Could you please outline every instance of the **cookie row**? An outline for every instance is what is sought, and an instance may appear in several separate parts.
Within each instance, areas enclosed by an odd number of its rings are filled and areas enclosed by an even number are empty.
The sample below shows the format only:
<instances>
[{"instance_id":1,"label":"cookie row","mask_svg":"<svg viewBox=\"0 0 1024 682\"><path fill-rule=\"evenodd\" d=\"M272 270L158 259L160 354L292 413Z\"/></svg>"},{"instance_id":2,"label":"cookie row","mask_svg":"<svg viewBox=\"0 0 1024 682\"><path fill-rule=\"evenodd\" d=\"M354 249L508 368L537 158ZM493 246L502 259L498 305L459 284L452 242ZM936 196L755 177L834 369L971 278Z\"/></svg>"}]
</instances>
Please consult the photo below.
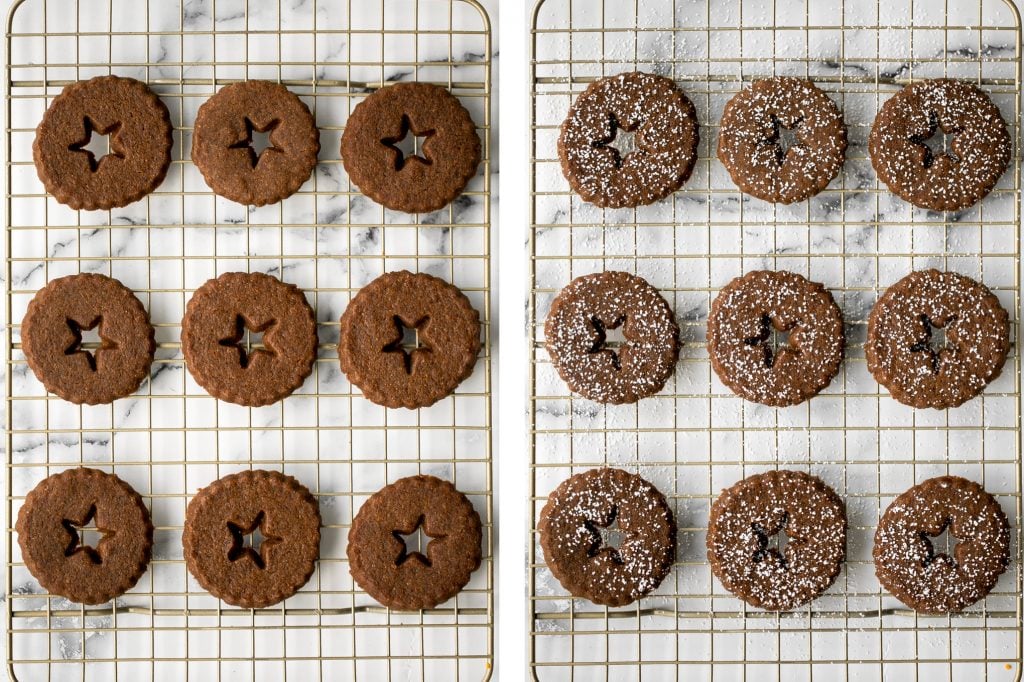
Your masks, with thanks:
<instances>
[{"instance_id":1,"label":"cookie row","mask_svg":"<svg viewBox=\"0 0 1024 682\"><path fill-rule=\"evenodd\" d=\"M158 96L141 81L115 76L104 76L68 85L51 103L37 128L32 152L39 178L56 200L75 209L108 209L129 205L159 187L170 165L173 140L169 112ZM339 147L346 172L363 193L389 209L412 213L432 212L444 207L458 196L476 173L481 157L481 144L469 112L445 88L425 83L399 83L378 90L357 104L348 118ZM278 202L296 192L311 176L320 149L319 134L313 114L297 96L279 83L255 80L229 84L200 106L192 133L191 158L211 189L220 196L242 204L260 206ZM99 158L87 148L94 134L109 136L109 153ZM424 139L408 157L398 145L409 136ZM256 133L269 134L269 147L259 151L253 146Z\"/></svg>"},{"instance_id":2,"label":"cookie row","mask_svg":"<svg viewBox=\"0 0 1024 682\"><path fill-rule=\"evenodd\" d=\"M204 589L231 605L254 609L269 607L295 594L313 575L320 551L322 521L317 500L296 478L271 470L248 470L221 478L199 491L188 504L182 537L186 567ZM47 477L26 496L16 522L18 540L25 566L47 591L79 603L100 605L130 590L144 574L151 559L154 526L141 496L118 476L82 466ZM420 475L401 479L371 495L356 514L348 534L347 554L350 572L356 583L381 604L399 610L429 609L447 601L463 589L481 562L482 524L469 499L448 482L432 476ZM421 531L427 546L410 546L402 537ZM100 538L94 545L87 542L82 530L94 526Z\"/></svg>"},{"instance_id":3,"label":"cookie row","mask_svg":"<svg viewBox=\"0 0 1024 682\"><path fill-rule=\"evenodd\" d=\"M911 273L888 288L875 305L868 319L868 337L865 349L868 369L896 400L911 407L943 409L959 406L979 393L1000 374L1010 348L1009 315L988 287L964 275L931 269ZM822 285L787 271L754 271L728 282L711 304L706 337L711 364L721 381L741 398L769 406L784 407L799 404L827 387L838 371L843 357L845 338L842 313L829 291ZM553 365L572 391L598 403L629 404L659 392L673 374L679 351L679 327L667 302L646 280L628 273L611 271L578 277L556 295L545 323L545 344ZM621 328L624 341L618 346L607 343L607 330ZM945 334L941 345L933 337L938 330Z\"/></svg>"},{"instance_id":4,"label":"cookie row","mask_svg":"<svg viewBox=\"0 0 1024 682\"><path fill-rule=\"evenodd\" d=\"M669 78L641 72L631 72L596 80L574 101L559 133L558 152L563 172L571 187L586 201L605 208L631 208L653 203L679 189L689 179L697 159L700 134L695 108L684 92ZM985 93L965 80L939 79L914 82L885 102L874 121L867 144L875 172L891 191L916 206L937 211L966 209L988 195L1009 165L1012 142L999 109ZM774 77L754 81L726 103L720 124L717 155L741 191L765 201L786 204L805 201L827 187L843 167L848 143L846 125L836 104L809 80L790 77ZM940 133L953 136L948 149L935 154L927 141ZM620 132L635 133L633 150L625 152L615 146ZM794 138L790 145L784 139L784 130Z\"/></svg>"},{"instance_id":5,"label":"cookie row","mask_svg":"<svg viewBox=\"0 0 1024 682\"><path fill-rule=\"evenodd\" d=\"M811 602L833 584L845 559L847 522L843 500L819 478L799 471L776 470L748 477L721 493L711 508L706 539L707 555L712 571L725 588L752 606L770 611L790 611ZM579 473L562 482L547 499L538 526L544 557L550 571L571 594L607 606L624 606L655 590L672 569L676 547L676 522L664 495L642 477L615 468L602 468ZM924 613L958 612L984 598L993 588L1009 563L1009 523L998 502L977 483L953 475L926 480L898 496L886 509L876 529L873 552L876 574L882 586L909 607ZM956 548L936 547L931 540L948 530ZM611 529L621 538L617 544L612 538Z\"/></svg>"},{"instance_id":6,"label":"cookie row","mask_svg":"<svg viewBox=\"0 0 1024 682\"><path fill-rule=\"evenodd\" d=\"M382 406L413 409L428 406L451 394L472 373L480 347L480 315L459 288L427 274L402 271L383 274L355 294L340 320L338 354L341 369L366 398ZM182 322L181 347L187 368L195 380L215 398L241 405L255 407L271 404L293 393L311 373L318 352L316 315L299 288L262 273L231 272L205 282L190 298ZM148 376L156 347L153 327L141 302L121 282L99 274L78 274L55 279L33 296L21 325L21 343L28 365L48 391L76 404L103 404L134 393ZM100 344L94 350L83 347L83 331L97 330ZM253 334L263 334L262 343L252 344ZM407 342L407 331L416 338Z\"/></svg>"}]
</instances>

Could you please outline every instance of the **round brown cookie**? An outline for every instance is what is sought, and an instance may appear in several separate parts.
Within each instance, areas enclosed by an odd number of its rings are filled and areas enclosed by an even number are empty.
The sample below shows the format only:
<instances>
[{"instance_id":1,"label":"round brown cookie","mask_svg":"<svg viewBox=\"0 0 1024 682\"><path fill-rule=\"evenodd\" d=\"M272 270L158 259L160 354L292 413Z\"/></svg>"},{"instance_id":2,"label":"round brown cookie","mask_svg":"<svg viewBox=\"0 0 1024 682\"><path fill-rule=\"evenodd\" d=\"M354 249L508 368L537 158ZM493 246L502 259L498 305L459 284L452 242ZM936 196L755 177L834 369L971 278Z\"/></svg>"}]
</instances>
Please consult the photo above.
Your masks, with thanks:
<instances>
[{"instance_id":1,"label":"round brown cookie","mask_svg":"<svg viewBox=\"0 0 1024 682\"><path fill-rule=\"evenodd\" d=\"M52 101L37 129L33 147L33 157L39 178L47 189L58 201L75 209L95 210L122 207L137 201L157 188L163 180L171 161L172 129L168 110L156 94L140 81L114 76L104 76L70 84ZM97 159L87 147L93 135L109 136L109 153Z\"/></svg>"},{"instance_id":2,"label":"round brown cookie","mask_svg":"<svg viewBox=\"0 0 1024 682\"><path fill-rule=\"evenodd\" d=\"M712 506L706 540L707 554L713 572L725 588L750 605L770 611L790 611L810 602L830 587L839 573L845 556L846 528L845 505L832 489L816 477L802 472L781 470L747 477L721 493ZM787 538L783 549L772 547L771 537L781 533Z\"/></svg>"},{"instance_id":3,"label":"round brown cookie","mask_svg":"<svg viewBox=\"0 0 1024 682\"><path fill-rule=\"evenodd\" d=\"M105 404L134 393L148 376L155 350L154 330L143 306L133 293L118 281L102 275L89 273L67 276L54 280L36 294L28 306L21 328L21 343L28 365L48 391L76 404ZM82 348L82 332L97 329L100 340L98 348Z\"/></svg>"},{"instance_id":4,"label":"round brown cookie","mask_svg":"<svg viewBox=\"0 0 1024 682\"><path fill-rule=\"evenodd\" d=\"M383 605L396 610L413 610L433 608L453 597L463 589L481 562L481 522L469 499L448 482L432 476L418 475L401 479L376 492L362 505L351 526L347 554L353 579L371 596ZM410 548L402 536L414 535L419 531L425 536L426 547Z\"/></svg>"},{"instance_id":5,"label":"round brown cookie","mask_svg":"<svg viewBox=\"0 0 1024 682\"><path fill-rule=\"evenodd\" d=\"M914 272L889 287L873 308L868 321L868 337L865 351L868 368L876 380L887 388L896 400L911 407L944 409L958 406L977 395L1000 374L1010 347L1008 313L986 286L963 275L931 269ZM933 327L944 330L944 347L933 347Z\"/></svg>"},{"instance_id":6,"label":"round brown cookie","mask_svg":"<svg viewBox=\"0 0 1024 682\"><path fill-rule=\"evenodd\" d=\"M733 97L724 108L718 143L717 155L738 187L745 193L769 202L789 204L806 200L823 190L843 167L847 145L846 127L840 111L833 101L810 81L791 77L773 77L756 81ZM782 129L792 131L795 140L787 149L783 148Z\"/></svg>"},{"instance_id":7,"label":"round brown cookie","mask_svg":"<svg viewBox=\"0 0 1024 682\"><path fill-rule=\"evenodd\" d=\"M459 289L438 278L426 274L401 271L382 275L360 290L349 304L340 321L339 359L341 368L351 382L361 389L366 399L385 407L414 409L428 406L449 395L472 373L481 344L479 314ZM404 341L406 333L416 335L415 346Z\"/></svg>"},{"instance_id":8,"label":"round brown cookie","mask_svg":"<svg viewBox=\"0 0 1024 682\"><path fill-rule=\"evenodd\" d=\"M885 511L876 531L873 553L877 578L885 589L911 608L924 613L959 612L985 597L995 585L1009 563L1009 524L998 502L977 483L955 476L944 476L930 479L908 490L896 498ZM938 537L946 530L956 543L951 555L934 546L929 537Z\"/></svg>"},{"instance_id":9,"label":"round brown cookie","mask_svg":"<svg viewBox=\"0 0 1024 682\"><path fill-rule=\"evenodd\" d=\"M362 193L389 209L412 213L424 213L441 209L457 197L476 173L481 159L481 143L471 116L458 100L444 88L426 83L398 83L378 90L357 105L348 119L341 139L341 155L346 172ZM410 135L424 139L415 154L407 156L398 145Z\"/></svg>"},{"instance_id":10,"label":"round brown cookie","mask_svg":"<svg viewBox=\"0 0 1024 682\"><path fill-rule=\"evenodd\" d=\"M970 83L951 79L936 79L912 83L885 102L875 119L869 136L868 145L873 167L881 180L901 198L920 207L937 211L954 211L968 208L986 196L994 187L1010 162L1012 142L999 109L985 93ZM948 150L935 156L925 141L940 132L952 136Z\"/></svg>"},{"instance_id":11,"label":"round brown cookie","mask_svg":"<svg viewBox=\"0 0 1024 682\"><path fill-rule=\"evenodd\" d=\"M662 493L645 479L620 469L600 468L574 475L562 482L549 497L541 513L538 527L540 542L548 568L570 594L607 606L624 606L646 595L656 588L669 573L674 561L676 545L676 525L672 511ZM617 525L621 542L617 548L602 536L602 530Z\"/></svg>"},{"instance_id":12,"label":"round brown cookie","mask_svg":"<svg viewBox=\"0 0 1024 682\"><path fill-rule=\"evenodd\" d=\"M251 609L266 608L295 594L312 577L319 554L321 518L317 502L308 489L291 476L269 470L247 470L218 479L199 491L188 505L182 539L187 568L205 590L228 604Z\"/></svg>"},{"instance_id":13,"label":"round brown cookie","mask_svg":"<svg viewBox=\"0 0 1024 682\"><path fill-rule=\"evenodd\" d=\"M314 313L300 289L266 274L233 272L208 281L196 291L187 306L182 323L181 345L186 364L194 379L214 397L232 403L253 407L268 405L284 398L300 387L312 371L317 352L318 339ZM247 333L263 333L263 347L252 348L246 337Z\"/></svg>"},{"instance_id":14,"label":"round brown cookie","mask_svg":"<svg viewBox=\"0 0 1024 682\"><path fill-rule=\"evenodd\" d=\"M137 492L116 476L92 468L76 468L52 475L40 482L26 497L19 512L16 528L24 564L44 589L78 603L101 604L123 594L134 586L145 572L151 557L154 529L147 509ZM82 537L80 529L94 527L100 538L95 545L87 544L91 539Z\"/></svg>"},{"instance_id":15,"label":"round brown cookie","mask_svg":"<svg viewBox=\"0 0 1024 682\"><path fill-rule=\"evenodd\" d=\"M811 282L797 274L784 271L754 271L733 280L723 288L712 304L707 327L708 350L713 368L724 384L742 398L768 406L784 407L801 403L827 387L837 372L843 356L844 332L842 315L829 291L822 284ZM788 332L789 336L785 345L775 348L778 332Z\"/></svg>"},{"instance_id":16,"label":"round brown cookie","mask_svg":"<svg viewBox=\"0 0 1024 682\"><path fill-rule=\"evenodd\" d=\"M553 364L571 390L597 402L616 404L632 403L659 392L673 373L679 353L679 329L669 305L657 290L642 278L623 272L610 271L578 277L561 290L553 302L545 324L545 343ZM607 346L606 330L620 328L625 342L618 349Z\"/></svg>"},{"instance_id":17,"label":"round brown cookie","mask_svg":"<svg viewBox=\"0 0 1024 682\"><path fill-rule=\"evenodd\" d=\"M561 127L557 148L563 172L571 187L586 201L605 208L630 208L653 203L678 190L690 176L698 156L699 126L694 105L671 79L643 72L630 72L600 79L589 86L575 101ZM614 144L620 132L634 133L634 149L623 156Z\"/></svg>"},{"instance_id":18,"label":"round brown cookie","mask_svg":"<svg viewBox=\"0 0 1024 682\"><path fill-rule=\"evenodd\" d=\"M316 166L319 149L319 133L313 116L306 105L283 85L267 81L252 80L226 85L199 108L193 132L191 158L212 190L219 195L241 204L261 206L278 202L297 192ZM252 145L255 132L269 134L269 146L258 154Z\"/></svg>"}]
</instances>

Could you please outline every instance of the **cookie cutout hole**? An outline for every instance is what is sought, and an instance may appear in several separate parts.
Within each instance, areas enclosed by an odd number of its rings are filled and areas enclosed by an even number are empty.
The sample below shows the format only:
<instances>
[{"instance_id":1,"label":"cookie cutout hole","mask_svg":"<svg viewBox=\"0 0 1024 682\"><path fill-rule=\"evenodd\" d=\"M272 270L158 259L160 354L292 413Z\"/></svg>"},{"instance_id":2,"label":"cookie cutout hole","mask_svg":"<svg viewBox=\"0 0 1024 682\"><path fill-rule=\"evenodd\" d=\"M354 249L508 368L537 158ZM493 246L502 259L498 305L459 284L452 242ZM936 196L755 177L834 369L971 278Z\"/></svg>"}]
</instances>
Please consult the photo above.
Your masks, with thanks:
<instances>
[{"instance_id":1,"label":"cookie cutout hole","mask_svg":"<svg viewBox=\"0 0 1024 682\"><path fill-rule=\"evenodd\" d=\"M785 531L789 515L784 513L782 523L776 532L771 533L761 525L756 523L752 524L752 529L758 543L758 548L755 552L753 560L758 563L764 561L770 556L777 556L784 568L787 564L786 551L789 539Z\"/></svg>"},{"instance_id":2,"label":"cookie cutout hole","mask_svg":"<svg viewBox=\"0 0 1024 682\"><path fill-rule=\"evenodd\" d=\"M609 136L594 143L594 148L610 148L616 153L616 167L621 169L626 158L630 154L638 149L635 130L621 125L615 116L610 115L610 132Z\"/></svg>"},{"instance_id":3,"label":"cookie cutout hole","mask_svg":"<svg viewBox=\"0 0 1024 682\"><path fill-rule=\"evenodd\" d=\"M233 347L237 349L240 364L243 369L248 368L257 354L264 353L273 356L277 353L264 342L265 334L276 324L276 320L272 320L262 325L253 324L244 315L237 315L236 320L236 327L235 334L219 341L219 345L227 347Z\"/></svg>"},{"instance_id":4,"label":"cookie cutout hole","mask_svg":"<svg viewBox=\"0 0 1024 682\"><path fill-rule=\"evenodd\" d=\"M919 319L925 330L925 338L912 346L910 352L919 352L927 354L933 374L939 374L941 365L942 351L949 347L946 325L938 326L926 315L922 314Z\"/></svg>"},{"instance_id":5,"label":"cookie cutout hole","mask_svg":"<svg viewBox=\"0 0 1024 682\"><path fill-rule=\"evenodd\" d=\"M424 519L422 514L417 521L416 525L411 533L403 533L399 530L395 530L391 533L402 545L402 549L396 560L397 567L414 558L428 567L433 566L429 554L429 546L432 541L444 536L431 536L423 529Z\"/></svg>"},{"instance_id":6,"label":"cookie cutout hole","mask_svg":"<svg viewBox=\"0 0 1024 682\"><path fill-rule=\"evenodd\" d=\"M944 524L939 534L934 536L922 533L921 536L928 546L928 555L925 560L924 565L926 566L943 557L955 566L956 564L954 553L958 540L950 530L950 522L947 520Z\"/></svg>"},{"instance_id":7,"label":"cookie cutout hole","mask_svg":"<svg viewBox=\"0 0 1024 682\"><path fill-rule=\"evenodd\" d=\"M429 316L414 322L409 322L395 315L393 319L397 335L381 350L388 353L401 353L404 366L407 374L412 374L414 367L414 356L418 353L429 353L431 349L422 336L429 321Z\"/></svg>"},{"instance_id":8,"label":"cookie cutout hole","mask_svg":"<svg viewBox=\"0 0 1024 682\"><path fill-rule=\"evenodd\" d=\"M775 145L778 164L781 166L784 162L791 148L799 146L802 144L799 137L798 130L803 120L799 120L792 126L786 126L776 117L772 115L772 122L774 131L768 142Z\"/></svg>"},{"instance_id":9,"label":"cookie cutout hole","mask_svg":"<svg viewBox=\"0 0 1024 682\"><path fill-rule=\"evenodd\" d=\"M69 542L64 555L69 557L77 553L84 553L93 564L102 564L102 557L99 550L100 546L108 536L114 536L114 531L103 529L98 526L95 521L96 508L94 504L87 512L85 518L78 522L67 519L62 520L62 524L69 535Z\"/></svg>"},{"instance_id":10,"label":"cookie cutout hole","mask_svg":"<svg viewBox=\"0 0 1024 682\"><path fill-rule=\"evenodd\" d=\"M756 336L744 339L744 343L751 346L761 347L764 355L765 367L772 368L780 352L785 348L798 352L798 348L789 341L793 329L778 329L768 315L762 317L760 333Z\"/></svg>"},{"instance_id":11,"label":"cookie cutout hole","mask_svg":"<svg viewBox=\"0 0 1024 682\"><path fill-rule=\"evenodd\" d=\"M408 162L416 162L431 166L432 162L424 150L428 139L435 134L435 130L414 130L408 115L402 115L401 126L399 135L395 137L383 138L380 142L394 151L395 157L394 165L396 171L401 171Z\"/></svg>"},{"instance_id":12,"label":"cookie cutout hole","mask_svg":"<svg viewBox=\"0 0 1024 682\"><path fill-rule=\"evenodd\" d=\"M233 144L231 148L247 149L249 153L251 166L255 169L265 152L280 152L281 150L274 145L272 139L273 133L280 124L278 120L273 120L265 126L261 127L256 126L247 116L245 120L246 134L245 138Z\"/></svg>"},{"instance_id":13,"label":"cookie cutout hole","mask_svg":"<svg viewBox=\"0 0 1024 682\"><path fill-rule=\"evenodd\" d=\"M617 370L621 370L621 362L619 354L619 350L627 345L623 326L626 318L621 317L609 325L605 325L597 316L591 318L591 324L598 334L589 352L593 354L602 352L610 354L613 366Z\"/></svg>"},{"instance_id":14,"label":"cookie cutout hole","mask_svg":"<svg viewBox=\"0 0 1024 682\"><path fill-rule=\"evenodd\" d=\"M228 553L228 559L233 562L247 556L261 569L266 569L266 549L282 540L279 538L268 534L265 527L266 519L264 512L259 512L251 525L244 526L230 522L226 523L232 536L233 544Z\"/></svg>"},{"instance_id":15,"label":"cookie cutout hole","mask_svg":"<svg viewBox=\"0 0 1024 682\"><path fill-rule=\"evenodd\" d=\"M610 552L613 560L617 563L623 563L620 552L627 538L627 533L620 528L617 507L612 509L610 522L604 525L590 521L585 521L585 526L592 538L591 546L588 551L589 557L594 557L603 552Z\"/></svg>"},{"instance_id":16,"label":"cookie cutout hole","mask_svg":"<svg viewBox=\"0 0 1024 682\"><path fill-rule=\"evenodd\" d=\"M69 146L69 150L76 153L84 153L87 157L91 172L97 172L101 163L108 157L124 158L124 154L117 145L117 134L122 126L118 122L105 129L98 128L87 116L84 120L84 135L83 139Z\"/></svg>"},{"instance_id":17,"label":"cookie cutout hole","mask_svg":"<svg viewBox=\"0 0 1024 682\"><path fill-rule=\"evenodd\" d=\"M925 168L930 168L938 158L945 156L957 163L960 159L953 148L953 141L956 136L957 132L947 132L940 126L935 112L930 112L929 134L922 136L912 136L910 141L924 148L924 155L923 164Z\"/></svg>"},{"instance_id":18,"label":"cookie cutout hole","mask_svg":"<svg viewBox=\"0 0 1024 682\"><path fill-rule=\"evenodd\" d=\"M84 355L92 371L97 371L97 356L100 350L116 348L116 344L103 336L102 331L102 317L97 317L92 321L83 325L74 320L65 320L73 335L72 343L65 349L65 355L71 355L80 354Z\"/></svg>"}]
</instances>

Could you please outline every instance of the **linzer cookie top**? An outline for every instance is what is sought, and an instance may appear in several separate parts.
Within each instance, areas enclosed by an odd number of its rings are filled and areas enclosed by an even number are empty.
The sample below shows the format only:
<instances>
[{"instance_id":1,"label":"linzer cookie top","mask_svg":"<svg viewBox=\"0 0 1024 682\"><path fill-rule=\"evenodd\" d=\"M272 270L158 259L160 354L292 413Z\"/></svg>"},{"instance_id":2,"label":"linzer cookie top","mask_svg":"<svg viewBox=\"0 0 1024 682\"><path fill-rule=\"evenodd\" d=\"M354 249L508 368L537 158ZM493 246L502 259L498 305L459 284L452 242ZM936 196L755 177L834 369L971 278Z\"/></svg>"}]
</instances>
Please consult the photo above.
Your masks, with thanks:
<instances>
[{"instance_id":1,"label":"linzer cookie top","mask_svg":"<svg viewBox=\"0 0 1024 682\"><path fill-rule=\"evenodd\" d=\"M572 187L585 201L607 208L635 207L652 203L670 195L689 178L697 158L699 127L694 106L674 82L661 76L640 72L632 72L600 79L589 86L575 101L562 125L558 145L558 152L564 174ZM615 145L618 135L635 132L635 149L623 155Z\"/></svg>"}]
</instances>

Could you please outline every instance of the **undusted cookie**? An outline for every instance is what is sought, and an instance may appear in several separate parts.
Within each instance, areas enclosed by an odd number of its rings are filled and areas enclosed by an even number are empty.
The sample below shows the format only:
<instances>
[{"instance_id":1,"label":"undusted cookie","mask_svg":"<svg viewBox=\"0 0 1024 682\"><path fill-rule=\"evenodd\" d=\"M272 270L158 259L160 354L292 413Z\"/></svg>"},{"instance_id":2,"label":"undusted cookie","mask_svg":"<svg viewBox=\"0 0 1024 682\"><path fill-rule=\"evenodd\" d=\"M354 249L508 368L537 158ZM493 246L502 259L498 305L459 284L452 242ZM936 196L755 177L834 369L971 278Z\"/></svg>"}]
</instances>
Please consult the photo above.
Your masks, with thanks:
<instances>
[{"instance_id":1,"label":"undusted cookie","mask_svg":"<svg viewBox=\"0 0 1024 682\"><path fill-rule=\"evenodd\" d=\"M92 468L76 468L52 475L40 482L26 497L19 512L16 528L24 564L41 585L51 593L82 604L102 604L130 590L145 572L151 557L153 530L149 512L137 492L116 476ZM93 526L102 537L94 546L82 545L79 528Z\"/></svg>"},{"instance_id":2,"label":"undusted cookie","mask_svg":"<svg viewBox=\"0 0 1024 682\"><path fill-rule=\"evenodd\" d=\"M316 165L319 148L319 133L313 116L306 105L283 85L267 81L253 80L226 85L199 108L193 132L191 158L212 190L219 195L241 204L261 206L278 202L295 193L309 178ZM251 144L254 132L269 133L269 146L257 156Z\"/></svg>"},{"instance_id":3,"label":"undusted cookie","mask_svg":"<svg viewBox=\"0 0 1024 682\"><path fill-rule=\"evenodd\" d=\"M943 476L927 480L898 496L885 511L876 531L873 552L876 574L883 587L911 608L924 613L959 612L983 598L990 592L1009 563L1009 523L998 502L977 483L955 476ZM957 541L951 555L936 549L929 538L939 536L946 530Z\"/></svg>"},{"instance_id":4,"label":"undusted cookie","mask_svg":"<svg viewBox=\"0 0 1024 682\"><path fill-rule=\"evenodd\" d=\"M571 186L585 201L607 208L635 207L656 202L680 188L690 176L698 156L699 128L694 105L672 80L649 73L631 72L600 79L591 84L575 101L561 127L558 147L563 173ZM613 144L619 130L635 133L635 149L623 157Z\"/></svg>"},{"instance_id":5,"label":"undusted cookie","mask_svg":"<svg viewBox=\"0 0 1024 682\"><path fill-rule=\"evenodd\" d=\"M624 606L652 592L669 573L674 562L676 543L676 526L672 512L664 496L650 483L639 476L619 469L601 468L574 475L560 484L550 496L541 513L538 529L546 563L551 572L572 595L606 606ZM622 540L618 548L603 544L601 530L617 524Z\"/></svg>"},{"instance_id":6,"label":"undusted cookie","mask_svg":"<svg viewBox=\"0 0 1024 682\"><path fill-rule=\"evenodd\" d=\"M819 283L811 282L797 274L784 271L754 271L733 280L723 288L712 304L707 330L708 348L712 366L723 383L743 399L771 406L784 407L801 403L827 387L837 372L843 356L844 336L842 315L829 291ZM773 352L773 332L789 332L788 342Z\"/></svg>"},{"instance_id":7,"label":"undusted cookie","mask_svg":"<svg viewBox=\"0 0 1024 682\"><path fill-rule=\"evenodd\" d=\"M401 271L382 275L360 290L341 317L338 354L341 368L351 382L360 388L367 399L385 407L414 409L428 406L449 395L472 373L480 347L480 329L479 314L459 289L440 279L426 274ZM405 330L416 330L418 347L408 347L402 343Z\"/></svg>"},{"instance_id":8,"label":"undusted cookie","mask_svg":"<svg viewBox=\"0 0 1024 682\"><path fill-rule=\"evenodd\" d=\"M625 272L610 271L578 277L560 291L553 303L545 324L545 344L554 365L571 390L597 402L615 404L632 403L659 392L672 375L678 358L679 330L669 305L656 289L643 279ZM621 327L625 344L616 350L606 345L606 330Z\"/></svg>"},{"instance_id":9,"label":"undusted cookie","mask_svg":"<svg viewBox=\"0 0 1024 682\"><path fill-rule=\"evenodd\" d=\"M171 161L172 129L168 110L156 94L140 81L116 76L101 76L66 86L50 105L37 129L33 147L33 157L38 175L48 191L60 202L74 209L94 210L121 207L137 201L157 188L163 180ZM110 153L98 159L86 148L93 134L109 136Z\"/></svg>"},{"instance_id":10,"label":"undusted cookie","mask_svg":"<svg viewBox=\"0 0 1024 682\"><path fill-rule=\"evenodd\" d=\"M140 301L118 281L102 275L89 273L67 276L54 280L36 294L29 305L21 327L21 341L28 365L48 391L76 404L105 404L134 393L148 376L155 350L154 330ZM82 332L98 328L100 347L92 351L81 348Z\"/></svg>"},{"instance_id":11,"label":"undusted cookie","mask_svg":"<svg viewBox=\"0 0 1024 682\"><path fill-rule=\"evenodd\" d=\"M319 553L321 519L317 502L308 489L292 477L275 471L249 470L221 478L198 492L188 505L182 539L187 568L205 590L227 603L244 608L264 608L280 602L296 593L312 576ZM246 537L258 530L263 539L257 550Z\"/></svg>"},{"instance_id":12,"label":"undusted cookie","mask_svg":"<svg viewBox=\"0 0 1024 682\"><path fill-rule=\"evenodd\" d=\"M713 572L725 588L750 605L770 611L788 611L810 602L830 587L839 573L845 556L846 526L845 505L832 489L818 478L802 472L781 470L750 476L724 491L712 506L706 542L709 561ZM788 539L783 551L769 547L769 538L783 532Z\"/></svg>"},{"instance_id":13,"label":"undusted cookie","mask_svg":"<svg viewBox=\"0 0 1024 682\"><path fill-rule=\"evenodd\" d=\"M986 286L963 275L931 269L912 273L887 289L873 309L868 321L868 338L865 350L868 368L876 380L888 389L896 400L911 407L944 409L958 406L982 392L986 385L998 377L1010 348L1008 313ZM945 330L945 347L935 349L932 344L933 326Z\"/></svg>"},{"instance_id":14,"label":"undusted cookie","mask_svg":"<svg viewBox=\"0 0 1024 682\"><path fill-rule=\"evenodd\" d=\"M316 357L318 341L314 312L300 289L266 274L233 272L208 281L196 291L187 306L182 325L182 351L189 371L197 382L216 398L241 405L256 407L270 404L282 399L301 386L311 372ZM246 331L263 333L263 348L250 348L244 337Z\"/></svg>"},{"instance_id":15,"label":"undusted cookie","mask_svg":"<svg viewBox=\"0 0 1024 682\"><path fill-rule=\"evenodd\" d=\"M741 191L766 201L787 204L803 201L822 191L843 167L847 145L846 128L841 112L832 100L809 80L790 77L774 77L758 80L733 97L724 109L718 143L717 155ZM782 149L780 137L783 128L792 130L796 141L787 149Z\"/></svg>"},{"instance_id":16,"label":"undusted cookie","mask_svg":"<svg viewBox=\"0 0 1024 682\"><path fill-rule=\"evenodd\" d=\"M471 117L460 101L444 88L432 84L411 82L391 85L376 91L356 106L347 121L341 142L341 156L347 173L360 191L387 208L410 213L424 213L441 209L457 197L476 173L481 157L481 144ZM398 144L409 135L425 138L416 155L406 156L399 149Z\"/></svg>"},{"instance_id":17,"label":"undusted cookie","mask_svg":"<svg viewBox=\"0 0 1024 682\"><path fill-rule=\"evenodd\" d=\"M985 93L969 82L950 79L936 79L913 82L884 103L873 124L868 143L872 164L880 179L898 196L920 207L937 211L955 211L967 208L984 198L995 186L1010 162L1012 141L999 109ZM940 132L951 135L950 150L935 157L925 141Z\"/></svg>"},{"instance_id":18,"label":"undusted cookie","mask_svg":"<svg viewBox=\"0 0 1024 682\"><path fill-rule=\"evenodd\" d=\"M362 505L352 524L347 552L352 578L371 596L383 605L399 610L432 609L458 594L469 581L471 574L480 566L482 533L480 519L471 502L449 482L432 476L420 475L404 478L379 490ZM416 533L419 528L426 537L427 547L408 547L402 537Z\"/></svg>"}]
</instances>

